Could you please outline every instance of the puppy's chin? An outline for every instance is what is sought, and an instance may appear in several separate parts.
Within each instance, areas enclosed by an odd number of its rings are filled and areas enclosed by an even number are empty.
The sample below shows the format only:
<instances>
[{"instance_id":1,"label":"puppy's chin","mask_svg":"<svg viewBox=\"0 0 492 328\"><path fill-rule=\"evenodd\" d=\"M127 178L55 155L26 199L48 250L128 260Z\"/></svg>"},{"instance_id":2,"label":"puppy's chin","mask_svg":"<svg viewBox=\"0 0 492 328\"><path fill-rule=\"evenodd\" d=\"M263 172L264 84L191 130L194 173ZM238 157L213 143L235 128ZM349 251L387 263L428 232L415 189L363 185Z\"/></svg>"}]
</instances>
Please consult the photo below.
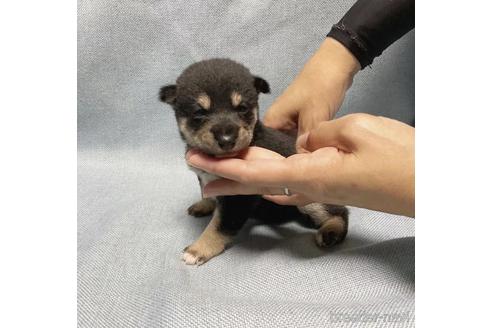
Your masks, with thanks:
<instances>
[{"instance_id":1,"label":"puppy's chin","mask_svg":"<svg viewBox=\"0 0 492 328\"><path fill-rule=\"evenodd\" d=\"M235 152L231 152L231 153L220 154L214 155L215 157L220 158L229 158L236 157L239 153L239 151Z\"/></svg>"},{"instance_id":2,"label":"puppy's chin","mask_svg":"<svg viewBox=\"0 0 492 328\"><path fill-rule=\"evenodd\" d=\"M240 152L246 148L247 147L239 148L241 149L236 149L236 147L235 147L229 151L217 150L216 151L202 150L204 152L211 156L218 158L227 158L236 157Z\"/></svg>"},{"instance_id":3,"label":"puppy's chin","mask_svg":"<svg viewBox=\"0 0 492 328\"><path fill-rule=\"evenodd\" d=\"M192 147L190 144L190 148L193 148L198 150L210 156L218 158L230 158L235 157L240 153L249 147L249 144L247 144L243 146L237 145L232 149L228 151L225 151L217 147Z\"/></svg>"}]
</instances>

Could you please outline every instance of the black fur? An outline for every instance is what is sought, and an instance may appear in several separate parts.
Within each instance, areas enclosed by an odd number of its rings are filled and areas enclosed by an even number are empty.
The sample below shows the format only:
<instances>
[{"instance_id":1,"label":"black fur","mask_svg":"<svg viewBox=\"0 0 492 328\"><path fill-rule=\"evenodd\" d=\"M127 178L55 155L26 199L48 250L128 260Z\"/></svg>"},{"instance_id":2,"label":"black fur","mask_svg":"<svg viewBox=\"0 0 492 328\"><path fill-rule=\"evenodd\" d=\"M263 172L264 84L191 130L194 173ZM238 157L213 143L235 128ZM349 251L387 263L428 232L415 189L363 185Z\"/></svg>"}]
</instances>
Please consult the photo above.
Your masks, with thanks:
<instances>
[{"instance_id":1,"label":"black fur","mask_svg":"<svg viewBox=\"0 0 492 328\"><path fill-rule=\"evenodd\" d=\"M261 121L258 121L255 130L254 136L252 142L251 146L256 146L268 149L276 152L280 154L285 157L291 156L296 153L295 143L296 141L294 137L274 129L264 126Z\"/></svg>"},{"instance_id":2,"label":"black fur","mask_svg":"<svg viewBox=\"0 0 492 328\"><path fill-rule=\"evenodd\" d=\"M167 85L169 86L165 86L160 89L159 97L161 101L170 104L174 104L174 103L176 99L176 86L174 85Z\"/></svg>"},{"instance_id":3,"label":"black fur","mask_svg":"<svg viewBox=\"0 0 492 328\"><path fill-rule=\"evenodd\" d=\"M263 79L259 77L254 77L254 84L256 89L258 93L270 93L270 88L268 83Z\"/></svg>"}]
</instances>

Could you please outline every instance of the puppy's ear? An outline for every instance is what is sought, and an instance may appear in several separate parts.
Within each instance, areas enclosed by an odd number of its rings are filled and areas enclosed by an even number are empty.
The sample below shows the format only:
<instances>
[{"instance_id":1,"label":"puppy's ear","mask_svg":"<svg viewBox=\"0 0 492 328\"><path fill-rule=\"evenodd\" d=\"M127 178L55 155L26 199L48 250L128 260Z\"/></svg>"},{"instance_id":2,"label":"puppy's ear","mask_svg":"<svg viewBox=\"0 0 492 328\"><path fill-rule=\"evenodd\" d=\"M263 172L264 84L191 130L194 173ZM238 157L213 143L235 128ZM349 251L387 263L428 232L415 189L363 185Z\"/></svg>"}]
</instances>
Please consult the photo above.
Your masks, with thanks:
<instances>
[{"instance_id":1,"label":"puppy's ear","mask_svg":"<svg viewBox=\"0 0 492 328\"><path fill-rule=\"evenodd\" d=\"M268 82L262 78L257 76L255 76L254 79L254 85L258 93L268 93L270 92L270 88Z\"/></svg>"},{"instance_id":2,"label":"puppy's ear","mask_svg":"<svg viewBox=\"0 0 492 328\"><path fill-rule=\"evenodd\" d=\"M161 87L159 94L159 97L162 102L172 105L174 105L176 101L176 85L169 85Z\"/></svg>"}]
</instances>

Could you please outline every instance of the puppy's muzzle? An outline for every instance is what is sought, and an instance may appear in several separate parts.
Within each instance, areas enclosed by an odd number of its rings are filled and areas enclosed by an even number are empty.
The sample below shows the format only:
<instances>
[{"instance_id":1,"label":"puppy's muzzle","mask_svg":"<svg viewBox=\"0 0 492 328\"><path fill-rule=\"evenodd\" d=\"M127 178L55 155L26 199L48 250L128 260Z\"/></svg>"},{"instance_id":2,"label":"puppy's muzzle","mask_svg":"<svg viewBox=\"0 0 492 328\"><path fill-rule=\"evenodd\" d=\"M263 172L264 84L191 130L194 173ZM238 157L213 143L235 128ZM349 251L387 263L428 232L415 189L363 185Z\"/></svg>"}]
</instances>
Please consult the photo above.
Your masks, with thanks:
<instances>
[{"instance_id":1,"label":"puppy's muzzle","mask_svg":"<svg viewBox=\"0 0 492 328\"><path fill-rule=\"evenodd\" d=\"M225 124L218 124L212 127L211 131L218 145L222 150L227 151L233 149L236 143L238 136L239 128L236 124L227 123Z\"/></svg>"}]
</instances>

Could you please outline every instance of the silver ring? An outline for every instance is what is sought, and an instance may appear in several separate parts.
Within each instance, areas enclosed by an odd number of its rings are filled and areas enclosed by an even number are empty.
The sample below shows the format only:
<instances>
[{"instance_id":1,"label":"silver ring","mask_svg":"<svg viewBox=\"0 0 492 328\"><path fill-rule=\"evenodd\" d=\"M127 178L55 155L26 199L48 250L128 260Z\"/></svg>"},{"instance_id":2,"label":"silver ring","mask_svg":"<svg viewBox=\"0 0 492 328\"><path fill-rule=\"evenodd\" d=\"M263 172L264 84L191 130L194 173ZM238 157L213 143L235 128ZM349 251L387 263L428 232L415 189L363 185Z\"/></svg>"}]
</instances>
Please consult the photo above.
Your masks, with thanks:
<instances>
[{"instance_id":1,"label":"silver ring","mask_svg":"<svg viewBox=\"0 0 492 328\"><path fill-rule=\"evenodd\" d=\"M289 189L290 188L284 187L284 195L286 196L290 196L292 195Z\"/></svg>"}]
</instances>

